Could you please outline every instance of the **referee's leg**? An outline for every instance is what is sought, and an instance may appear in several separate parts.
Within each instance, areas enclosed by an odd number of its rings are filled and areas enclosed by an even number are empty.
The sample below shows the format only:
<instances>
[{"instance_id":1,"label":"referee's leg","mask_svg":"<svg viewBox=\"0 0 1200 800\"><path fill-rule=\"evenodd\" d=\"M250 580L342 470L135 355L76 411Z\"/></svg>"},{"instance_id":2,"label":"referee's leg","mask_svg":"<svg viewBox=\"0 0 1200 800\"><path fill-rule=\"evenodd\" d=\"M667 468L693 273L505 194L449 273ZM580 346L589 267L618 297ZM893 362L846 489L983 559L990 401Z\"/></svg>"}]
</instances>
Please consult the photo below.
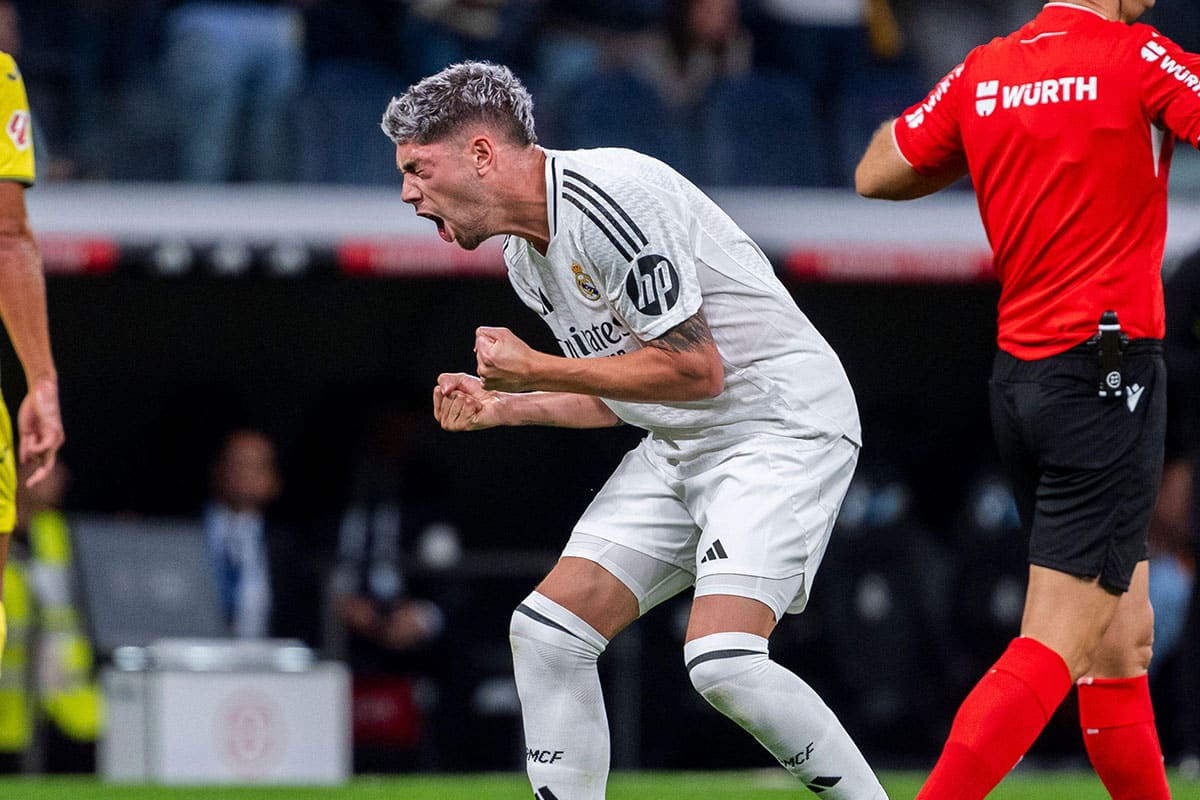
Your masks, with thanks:
<instances>
[{"instance_id":1,"label":"referee's leg","mask_svg":"<svg viewBox=\"0 0 1200 800\"><path fill-rule=\"evenodd\" d=\"M1096 582L1032 564L1021 633L971 691L960 706L940 758L918 795L918 800L982 800L1027 751L1072 686L1073 680L1084 673L1117 607L1119 599Z\"/></svg>"},{"instance_id":2,"label":"referee's leg","mask_svg":"<svg viewBox=\"0 0 1200 800\"><path fill-rule=\"evenodd\" d=\"M1078 681L1080 722L1088 755L1097 773L1114 800L1170 798L1149 690L1148 670L1152 655L1154 617L1148 594L1149 561L1137 563L1128 591L1121 597L1112 620L1093 655L1090 669Z\"/></svg>"}]
</instances>

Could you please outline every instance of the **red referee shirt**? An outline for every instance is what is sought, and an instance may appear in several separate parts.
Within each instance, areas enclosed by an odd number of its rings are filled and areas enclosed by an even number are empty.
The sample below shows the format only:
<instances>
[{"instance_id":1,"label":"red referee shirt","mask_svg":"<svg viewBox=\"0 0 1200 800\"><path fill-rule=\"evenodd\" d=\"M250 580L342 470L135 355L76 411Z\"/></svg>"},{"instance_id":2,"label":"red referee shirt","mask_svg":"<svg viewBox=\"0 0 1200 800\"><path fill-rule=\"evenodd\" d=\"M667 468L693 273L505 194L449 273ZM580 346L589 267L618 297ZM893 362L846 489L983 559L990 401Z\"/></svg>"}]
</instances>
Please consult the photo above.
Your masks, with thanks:
<instances>
[{"instance_id":1,"label":"red referee shirt","mask_svg":"<svg viewBox=\"0 0 1200 800\"><path fill-rule=\"evenodd\" d=\"M1149 26L1116 23L1087 8L1051 1L1035 19L1011 35L977 48L926 97L897 120L892 130L899 152L916 171L929 175L966 158L1002 288L999 306L999 347L1022 359L1042 358L1068 349L1093 335L1102 310L1115 309L1130 337L1163 337L1164 315L1160 272L1167 222L1167 182L1174 135L1200 148L1200 56L1187 53Z\"/></svg>"}]
</instances>

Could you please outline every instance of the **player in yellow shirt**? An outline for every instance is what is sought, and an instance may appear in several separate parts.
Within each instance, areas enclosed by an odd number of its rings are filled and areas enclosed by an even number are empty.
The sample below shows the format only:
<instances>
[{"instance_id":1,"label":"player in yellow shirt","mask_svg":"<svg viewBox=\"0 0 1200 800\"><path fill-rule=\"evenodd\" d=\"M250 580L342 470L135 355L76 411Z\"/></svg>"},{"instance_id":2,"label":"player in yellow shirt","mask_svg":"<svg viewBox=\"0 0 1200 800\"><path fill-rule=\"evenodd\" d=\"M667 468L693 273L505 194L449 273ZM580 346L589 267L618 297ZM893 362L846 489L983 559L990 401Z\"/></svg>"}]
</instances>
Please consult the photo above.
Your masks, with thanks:
<instances>
[{"instance_id":1,"label":"player in yellow shirt","mask_svg":"<svg viewBox=\"0 0 1200 800\"><path fill-rule=\"evenodd\" d=\"M49 341L44 282L39 251L28 223L23 190L35 182L31 118L22 78L12 56L0 52L0 151L0 314L25 373L28 391L18 410L17 429L20 461L33 467L27 483L34 485L50 472L64 437L59 408L57 375ZM10 536L15 523L16 457L11 425L5 405L0 401L0 577L7 559ZM5 641L6 627L3 605L0 601L0 651Z\"/></svg>"}]
</instances>

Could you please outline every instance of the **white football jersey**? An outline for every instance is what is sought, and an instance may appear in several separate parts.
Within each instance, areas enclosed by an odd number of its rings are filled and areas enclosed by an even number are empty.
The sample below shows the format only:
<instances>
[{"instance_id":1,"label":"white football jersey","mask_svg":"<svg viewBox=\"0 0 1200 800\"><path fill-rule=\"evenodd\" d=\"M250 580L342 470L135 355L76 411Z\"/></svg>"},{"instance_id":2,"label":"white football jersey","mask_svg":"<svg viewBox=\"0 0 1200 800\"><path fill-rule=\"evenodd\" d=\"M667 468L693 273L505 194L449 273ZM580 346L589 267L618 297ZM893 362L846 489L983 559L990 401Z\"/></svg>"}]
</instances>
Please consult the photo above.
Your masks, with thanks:
<instances>
[{"instance_id":1,"label":"white football jersey","mask_svg":"<svg viewBox=\"0 0 1200 800\"><path fill-rule=\"evenodd\" d=\"M861 433L854 395L837 355L796 305L760 249L715 203L675 170L655 159L625 148L546 152L547 212L551 237L546 256L540 255L524 238L507 237L503 248L510 280L523 301L547 322L566 357L602 357L631 352L693 316L702 307L724 365L724 390L715 398L695 401L650 403L603 400L623 422L649 430L663 455L706 452L723 446L732 438L761 434L815 439L842 435L860 445Z\"/></svg>"}]
</instances>

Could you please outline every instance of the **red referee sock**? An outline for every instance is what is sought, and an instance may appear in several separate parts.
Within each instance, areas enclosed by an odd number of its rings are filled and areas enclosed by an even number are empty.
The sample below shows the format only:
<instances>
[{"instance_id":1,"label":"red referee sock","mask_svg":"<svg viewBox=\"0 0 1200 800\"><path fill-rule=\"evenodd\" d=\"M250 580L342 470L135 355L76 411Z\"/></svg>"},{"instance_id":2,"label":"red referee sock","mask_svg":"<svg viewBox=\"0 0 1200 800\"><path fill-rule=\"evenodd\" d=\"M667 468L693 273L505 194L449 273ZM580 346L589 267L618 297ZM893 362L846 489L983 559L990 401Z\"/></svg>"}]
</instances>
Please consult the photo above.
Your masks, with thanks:
<instances>
[{"instance_id":1,"label":"red referee sock","mask_svg":"<svg viewBox=\"0 0 1200 800\"><path fill-rule=\"evenodd\" d=\"M1078 683L1080 720L1085 744L1091 762L1113 800L1166 800L1170 797L1159 740L1157 735L1147 676L1135 678L1113 679L1083 678Z\"/></svg>"},{"instance_id":2,"label":"red referee sock","mask_svg":"<svg viewBox=\"0 0 1200 800\"><path fill-rule=\"evenodd\" d=\"M941 756L918 795L916 800L981 800L1007 774L1033 743L1071 687L1071 676L1065 661L1053 650L1030 638L1021 637L1013 640L1003 655L974 688L960 706Z\"/></svg>"}]
</instances>

